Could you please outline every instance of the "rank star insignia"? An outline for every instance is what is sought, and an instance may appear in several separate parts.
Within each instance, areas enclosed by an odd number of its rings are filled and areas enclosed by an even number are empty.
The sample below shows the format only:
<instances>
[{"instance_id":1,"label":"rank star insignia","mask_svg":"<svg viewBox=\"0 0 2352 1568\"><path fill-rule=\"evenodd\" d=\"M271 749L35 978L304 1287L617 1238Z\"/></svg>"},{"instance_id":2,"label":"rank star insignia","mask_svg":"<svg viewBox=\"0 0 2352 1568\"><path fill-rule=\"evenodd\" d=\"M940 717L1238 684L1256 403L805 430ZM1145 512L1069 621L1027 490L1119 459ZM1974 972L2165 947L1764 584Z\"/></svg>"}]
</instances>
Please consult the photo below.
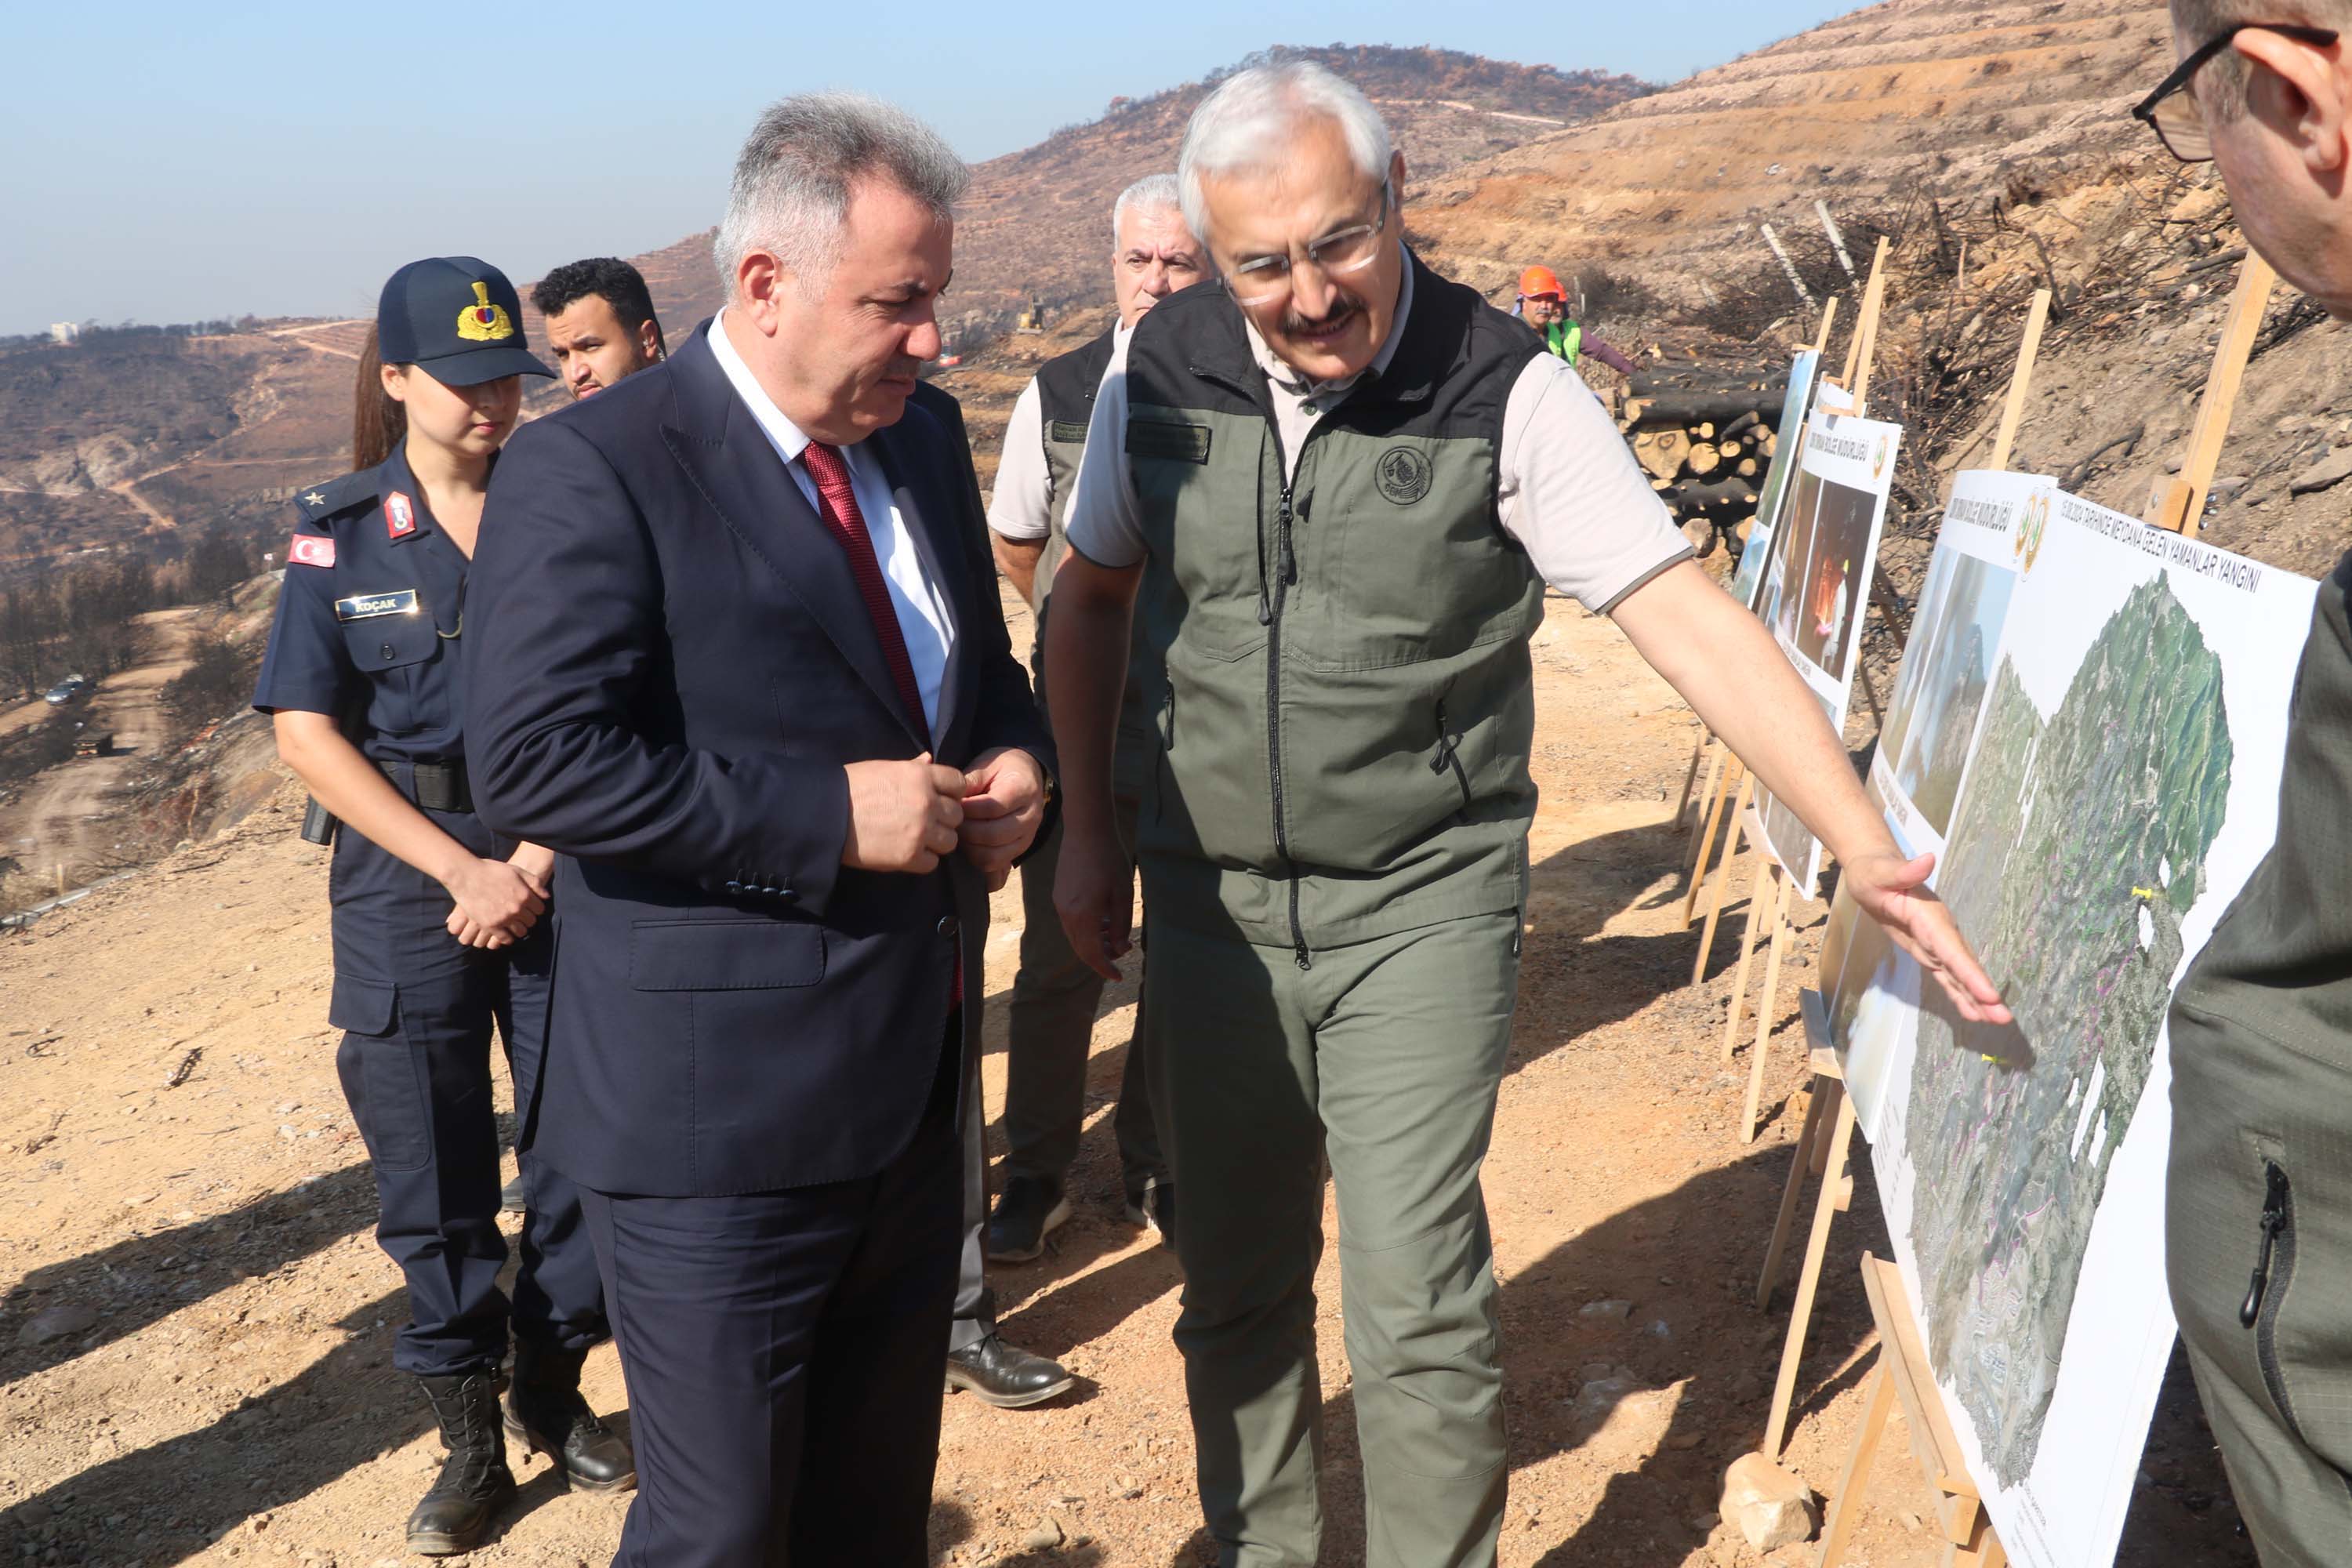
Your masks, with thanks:
<instances>
[{"instance_id":1,"label":"rank star insignia","mask_svg":"<svg viewBox=\"0 0 2352 1568\"><path fill-rule=\"evenodd\" d=\"M325 498L321 493L315 489L301 498L304 504L312 507L322 505Z\"/></svg>"}]
</instances>

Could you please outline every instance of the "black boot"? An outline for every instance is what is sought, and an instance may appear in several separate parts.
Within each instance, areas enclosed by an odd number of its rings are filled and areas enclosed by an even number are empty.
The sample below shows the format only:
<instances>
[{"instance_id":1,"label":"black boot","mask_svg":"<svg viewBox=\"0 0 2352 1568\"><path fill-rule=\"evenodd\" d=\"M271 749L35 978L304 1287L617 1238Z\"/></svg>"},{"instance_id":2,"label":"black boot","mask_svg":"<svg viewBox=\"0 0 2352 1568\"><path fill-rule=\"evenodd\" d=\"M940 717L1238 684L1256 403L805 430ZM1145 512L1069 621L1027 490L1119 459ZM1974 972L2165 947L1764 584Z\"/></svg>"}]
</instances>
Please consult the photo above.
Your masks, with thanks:
<instances>
[{"instance_id":1,"label":"black boot","mask_svg":"<svg viewBox=\"0 0 2352 1568\"><path fill-rule=\"evenodd\" d=\"M406 1534L409 1550L426 1555L454 1555L467 1552L483 1542L500 1509L515 1496L516 1485L507 1463L498 1419L499 1382L494 1369L419 1379L431 1404L449 1456L435 1483L408 1517Z\"/></svg>"},{"instance_id":2,"label":"black boot","mask_svg":"<svg viewBox=\"0 0 2352 1568\"><path fill-rule=\"evenodd\" d=\"M622 1490L636 1484L633 1456L626 1442L603 1424L580 1394L580 1377L586 1352L519 1339L516 1345L514 1373L504 1416L506 1430L530 1451L548 1455L572 1489L596 1491Z\"/></svg>"}]
</instances>

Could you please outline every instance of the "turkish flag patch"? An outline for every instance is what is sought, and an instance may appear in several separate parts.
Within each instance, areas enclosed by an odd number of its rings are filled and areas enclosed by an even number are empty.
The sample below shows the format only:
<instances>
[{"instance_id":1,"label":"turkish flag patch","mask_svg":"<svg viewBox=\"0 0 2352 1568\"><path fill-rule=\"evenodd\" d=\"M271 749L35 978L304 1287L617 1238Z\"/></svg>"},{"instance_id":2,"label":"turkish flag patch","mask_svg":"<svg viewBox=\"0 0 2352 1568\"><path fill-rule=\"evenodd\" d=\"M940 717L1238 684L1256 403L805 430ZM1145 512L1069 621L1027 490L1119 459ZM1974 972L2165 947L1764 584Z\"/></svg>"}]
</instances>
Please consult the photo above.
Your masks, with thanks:
<instances>
[{"instance_id":1,"label":"turkish flag patch","mask_svg":"<svg viewBox=\"0 0 2352 1568\"><path fill-rule=\"evenodd\" d=\"M409 498L398 491L393 491L386 498L383 508L390 539L398 540L415 532L416 526L413 506Z\"/></svg>"},{"instance_id":2,"label":"turkish flag patch","mask_svg":"<svg viewBox=\"0 0 2352 1568\"><path fill-rule=\"evenodd\" d=\"M336 560L336 542L331 538L296 534L292 538L288 555L289 563L298 563L328 568L333 567Z\"/></svg>"}]
</instances>

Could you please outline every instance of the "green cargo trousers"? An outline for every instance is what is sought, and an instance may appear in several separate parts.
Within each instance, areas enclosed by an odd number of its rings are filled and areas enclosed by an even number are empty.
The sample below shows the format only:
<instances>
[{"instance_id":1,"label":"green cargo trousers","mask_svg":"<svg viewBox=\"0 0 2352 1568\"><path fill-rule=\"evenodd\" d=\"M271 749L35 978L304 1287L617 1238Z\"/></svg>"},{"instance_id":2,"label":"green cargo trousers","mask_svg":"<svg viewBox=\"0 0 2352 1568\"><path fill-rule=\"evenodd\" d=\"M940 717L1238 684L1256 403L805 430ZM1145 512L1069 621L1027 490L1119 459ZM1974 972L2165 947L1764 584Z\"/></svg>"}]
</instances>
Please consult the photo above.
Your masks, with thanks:
<instances>
[{"instance_id":1,"label":"green cargo trousers","mask_svg":"<svg viewBox=\"0 0 2352 1568\"><path fill-rule=\"evenodd\" d=\"M1084 1120L1085 1089L1093 1029L1105 982L1072 949L1054 905L1053 888L1061 839L1059 821L1021 865L1024 924L1008 1015L1008 1068L1004 1125L1008 1143L1007 1176L1030 1175L1060 1184L1076 1157ZM1129 1042L1113 1126L1128 1194L1139 1196L1149 1182L1167 1180L1144 1068L1144 1034L1139 1023ZM1132 847L1139 803L1129 796L1115 801L1121 843Z\"/></svg>"},{"instance_id":2,"label":"green cargo trousers","mask_svg":"<svg viewBox=\"0 0 2352 1568\"><path fill-rule=\"evenodd\" d=\"M1321 1390L1315 1342L1315 1275L1321 1253L1325 1160L1337 1189L1344 1340L1353 1374L1370 1568L1436 1568L1494 1563L1507 1484L1492 1251L1480 1183L1517 996L1518 917L1505 910L1316 952L1302 972L1291 950L1147 922L1153 984L1149 1070L1184 1211L1176 1244L1186 1279L1175 1338L1185 1363L1202 1507L1223 1568L1312 1568L1320 1542Z\"/></svg>"},{"instance_id":3,"label":"green cargo trousers","mask_svg":"<svg viewBox=\"0 0 2352 1568\"><path fill-rule=\"evenodd\" d=\"M2171 1013L2174 1122L2168 1185L2167 1261L2169 1288L2199 1389L2250 1535L2266 1568L2341 1568L2352 1560L2352 1037L2280 1042L2208 1012L2183 990ZM2263 1277L2251 1326L2241 1320L2258 1269ZM2263 1258L2264 1209L2276 1210L2276 1234Z\"/></svg>"}]
</instances>

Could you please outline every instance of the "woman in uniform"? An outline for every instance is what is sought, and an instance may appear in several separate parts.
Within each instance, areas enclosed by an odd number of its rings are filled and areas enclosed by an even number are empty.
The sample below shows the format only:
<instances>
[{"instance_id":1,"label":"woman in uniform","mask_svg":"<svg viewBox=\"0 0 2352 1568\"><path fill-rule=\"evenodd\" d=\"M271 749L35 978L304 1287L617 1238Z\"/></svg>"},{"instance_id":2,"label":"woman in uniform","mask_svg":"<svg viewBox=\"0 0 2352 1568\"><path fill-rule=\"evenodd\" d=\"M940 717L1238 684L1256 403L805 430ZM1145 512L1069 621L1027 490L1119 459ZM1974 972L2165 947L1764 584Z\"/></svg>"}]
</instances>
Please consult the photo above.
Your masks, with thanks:
<instances>
[{"instance_id":1,"label":"woman in uniform","mask_svg":"<svg viewBox=\"0 0 2352 1568\"><path fill-rule=\"evenodd\" d=\"M433 258L403 267L386 284L357 387L353 473L299 492L296 531L254 705L273 717L279 753L340 826L330 877L334 974L329 1023L342 1029L338 1074L373 1163L381 1205L379 1241L405 1275L412 1319L398 1334L394 1364L421 1380L450 1457L406 1523L409 1548L425 1554L458 1554L478 1544L516 1485L505 1457L499 1396L511 1318L516 1366L502 1425L520 1443L551 1455L570 1486L613 1490L635 1484L632 1455L582 1399L578 1381L587 1349L609 1336L594 1261L572 1185L526 1152L520 1156L528 1203L512 1305L496 1284L505 1256L489 1054L493 1026L507 1048L525 1149L547 1022L551 934L546 921L552 853L494 837L473 814L464 764L462 660L467 580L492 465L520 415L521 376L553 374L527 351L516 290L498 269L472 258Z\"/></svg>"}]
</instances>

